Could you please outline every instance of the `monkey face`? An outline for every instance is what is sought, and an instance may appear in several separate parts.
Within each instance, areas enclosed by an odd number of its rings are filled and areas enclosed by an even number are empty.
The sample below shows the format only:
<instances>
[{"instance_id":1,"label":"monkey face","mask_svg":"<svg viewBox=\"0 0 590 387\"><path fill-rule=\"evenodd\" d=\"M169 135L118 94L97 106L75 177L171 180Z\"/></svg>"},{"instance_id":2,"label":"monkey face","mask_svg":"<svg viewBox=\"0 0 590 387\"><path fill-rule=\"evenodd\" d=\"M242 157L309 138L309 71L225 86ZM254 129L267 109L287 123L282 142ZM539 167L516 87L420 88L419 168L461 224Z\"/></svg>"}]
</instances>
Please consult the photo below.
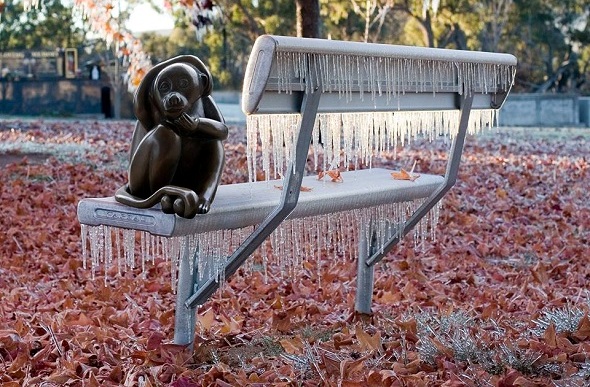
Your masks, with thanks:
<instances>
[{"instance_id":1,"label":"monkey face","mask_svg":"<svg viewBox=\"0 0 590 387\"><path fill-rule=\"evenodd\" d=\"M173 120L179 117L182 113L189 112L195 103L203 95L203 86L206 82L206 76L190 65L182 63L175 63L164 69L159 73L155 80L152 91L153 101L165 118Z\"/></svg>"}]
</instances>

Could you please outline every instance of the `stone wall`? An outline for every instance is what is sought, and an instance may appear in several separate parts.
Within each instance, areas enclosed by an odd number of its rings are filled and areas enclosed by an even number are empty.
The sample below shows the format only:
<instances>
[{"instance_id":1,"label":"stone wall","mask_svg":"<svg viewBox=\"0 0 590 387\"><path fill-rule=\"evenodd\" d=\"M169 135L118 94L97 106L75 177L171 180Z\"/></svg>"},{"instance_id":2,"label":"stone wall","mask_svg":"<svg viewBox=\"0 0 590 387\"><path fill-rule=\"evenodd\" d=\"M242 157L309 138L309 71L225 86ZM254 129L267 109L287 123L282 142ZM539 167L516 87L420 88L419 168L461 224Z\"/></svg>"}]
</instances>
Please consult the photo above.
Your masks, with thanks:
<instances>
[{"instance_id":1,"label":"stone wall","mask_svg":"<svg viewBox=\"0 0 590 387\"><path fill-rule=\"evenodd\" d=\"M50 80L0 81L0 114L7 115L48 116L64 116L89 115L104 116L109 104L112 112L113 98L112 90L102 89L109 86L100 81L82 79L60 80ZM122 105L122 116L130 119L133 115L130 105L132 97L125 93ZM109 100L105 101L105 90Z\"/></svg>"},{"instance_id":2,"label":"stone wall","mask_svg":"<svg viewBox=\"0 0 590 387\"><path fill-rule=\"evenodd\" d=\"M555 94L515 94L511 93L508 97L500 113L499 122L500 126L580 126L580 121L579 98L577 95Z\"/></svg>"}]
</instances>

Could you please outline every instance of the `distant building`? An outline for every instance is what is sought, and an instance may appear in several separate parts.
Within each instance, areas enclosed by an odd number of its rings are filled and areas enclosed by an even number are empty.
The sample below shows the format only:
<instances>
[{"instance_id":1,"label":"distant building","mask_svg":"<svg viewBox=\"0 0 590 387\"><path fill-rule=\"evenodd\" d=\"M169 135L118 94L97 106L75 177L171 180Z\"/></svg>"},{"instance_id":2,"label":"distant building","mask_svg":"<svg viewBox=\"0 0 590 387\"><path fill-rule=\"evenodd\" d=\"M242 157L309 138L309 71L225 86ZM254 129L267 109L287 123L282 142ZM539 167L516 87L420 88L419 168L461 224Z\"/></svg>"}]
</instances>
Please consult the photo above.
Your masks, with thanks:
<instances>
[{"instance_id":1,"label":"distant building","mask_svg":"<svg viewBox=\"0 0 590 387\"><path fill-rule=\"evenodd\" d=\"M31 79L39 79L43 80L65 78L76 78L79 74L77 49L73 48L72 48L51 51L35 50L9 51L0 53L0 79L4 80L15 81Z\"/></svg>"}]
</instances>

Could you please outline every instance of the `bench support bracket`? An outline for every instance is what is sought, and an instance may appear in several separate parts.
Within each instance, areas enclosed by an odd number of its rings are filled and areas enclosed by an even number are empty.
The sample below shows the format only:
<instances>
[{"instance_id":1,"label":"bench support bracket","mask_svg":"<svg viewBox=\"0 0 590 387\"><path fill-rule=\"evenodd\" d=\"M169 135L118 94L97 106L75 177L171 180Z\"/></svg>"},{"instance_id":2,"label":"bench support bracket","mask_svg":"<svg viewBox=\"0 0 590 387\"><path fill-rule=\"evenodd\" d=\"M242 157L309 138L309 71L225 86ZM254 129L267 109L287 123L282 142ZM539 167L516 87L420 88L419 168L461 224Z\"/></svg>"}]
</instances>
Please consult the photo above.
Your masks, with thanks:
<instances>
[{"instance_id":1,"label":"bench support bracket","mask_svg":"<svg viewBox=\"0 0 590 387\"><path fill-rule=\"evenodd\" d=\"M197 268L195 261L196 256L200 252L191 253L191 249L186 248L179 262L176 301L174 336L174 344L187 345L192 353L196 322L196 307L189 307L185 305L185 300L192 295L198 283ZM188 237L184 237L187 239L185 242L188 247Z\"/></svg>"},{"instance_id":2,"label":"bench support bracket","mask_svg":"<svg viewBox=\"0 0 590 387\"><path fill-rule=\"evenodd\" d=\"M357 291L355 303L355 309L358 313L367 314L371 314L372 297L374 286L374 273L375 265L366 265L366 260L373 254L375 253L376 241L376 236L370 225L364 223L359 231L358 257L357 270Z\"/></svg>"},{"instance_id":3,"label":"bench support bracket","mask_svg":"<svg viewBox=\"0 0 590 387\"><path fill-rule=\"evenodd\" d=\"M418 223L444 196L456 182L461 158L468 126L473 98L473 93L463 97L460 103L461 113L458 131L451 148L444 181L438 189L432 193L420 207L416 210L399 230L388 237L387 241L381 245L377 246L376 238L371 236L371 240L367 240L367 233L361 230L359 238L360 242L358 255L359 259L357 277L357 292L355 306L357 312L371 314L372 295L374 286L374 265L380 261L400 242L402 238L410 232Z\"/></svg>"}]
</instances>

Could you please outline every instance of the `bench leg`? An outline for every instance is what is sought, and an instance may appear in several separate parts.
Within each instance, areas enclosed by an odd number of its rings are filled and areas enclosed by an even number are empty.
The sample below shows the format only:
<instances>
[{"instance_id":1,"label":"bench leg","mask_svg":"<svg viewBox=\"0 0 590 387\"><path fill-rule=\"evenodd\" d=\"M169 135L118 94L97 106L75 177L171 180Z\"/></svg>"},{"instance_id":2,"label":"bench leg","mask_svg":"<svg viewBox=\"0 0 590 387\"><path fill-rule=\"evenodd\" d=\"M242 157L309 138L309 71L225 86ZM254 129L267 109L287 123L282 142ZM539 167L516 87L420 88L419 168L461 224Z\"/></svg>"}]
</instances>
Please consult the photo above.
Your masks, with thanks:
<instances>
[{"instance_id":1,"label":"bench leg","mask_svg":"<svg viewBox=\"0 0 590 387\"><path fill-rule=\"evenodd\" d=\"M190 261L195 259L194 252L191 252L187 244L187 248L182 256L179 264L175 316L174 339L174 344L187 345L192 352L195 332L196 316L196 307L186 307L185 302L195 291L194 287L197 282L197 264L191 265Z\"/></svg>"},{"instance_id":2,"label":"bench leg","mask_svg":"<svg viewBox=\"0 0 590 387\"><path fill-rule=\"evenodd\" d=\"M371 312L373 290L374 290L374 265L367 265L366 261L373 253L375 236L371 229L370 233L366 231L366 227L371 227L368 225L363 225L359 233L358 259L357 268L357 291L355 303L355 308L356 312L364 314L370 314Z\"/></svg>"}]
</instances>

